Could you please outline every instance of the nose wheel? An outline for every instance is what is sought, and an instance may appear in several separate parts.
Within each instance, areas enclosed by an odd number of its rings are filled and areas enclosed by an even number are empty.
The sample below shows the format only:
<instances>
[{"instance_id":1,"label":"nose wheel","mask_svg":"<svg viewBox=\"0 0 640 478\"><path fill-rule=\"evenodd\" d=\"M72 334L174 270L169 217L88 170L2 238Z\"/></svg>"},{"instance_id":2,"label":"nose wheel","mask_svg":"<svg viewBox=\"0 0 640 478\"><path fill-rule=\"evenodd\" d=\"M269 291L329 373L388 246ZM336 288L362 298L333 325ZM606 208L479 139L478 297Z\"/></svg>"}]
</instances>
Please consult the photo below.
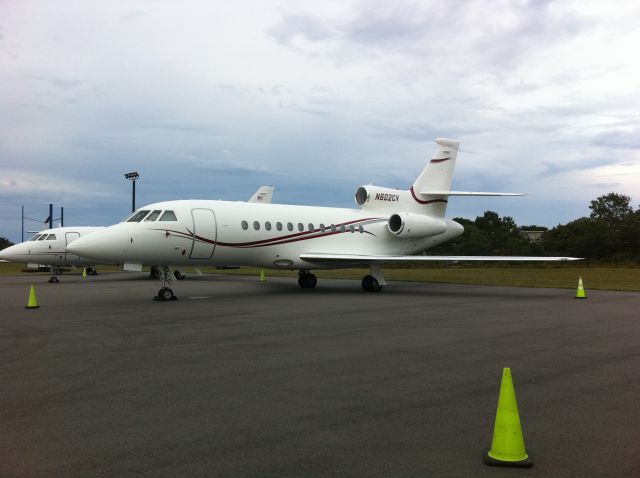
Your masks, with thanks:
<instances>
[{"instance_id":1,"label":"nose wheel","mask_svg":"<svg viewBox=\"0 0 640 478\"><path fill-rule=\"evenodd\" d=\"M171 288L167 287L170 283L176 280L174 274L169 266L162 266L158 268L161 282L162 282L162 286L153 300L158 301L174 301L178 299L174 294Z\"/></svg>"},{"instance_id":2,"label":"nose wheel","mask_svg":"<svg viewBox=\"0 0 640 478\"><path fill-rule=\"evenodd\" d=\"M177 300L177 297L176 297L171 289L167 287L162 287L158 292L158 293L154 299L154 300L159 301L173 301Z\"/></svg>"}]
</instances>

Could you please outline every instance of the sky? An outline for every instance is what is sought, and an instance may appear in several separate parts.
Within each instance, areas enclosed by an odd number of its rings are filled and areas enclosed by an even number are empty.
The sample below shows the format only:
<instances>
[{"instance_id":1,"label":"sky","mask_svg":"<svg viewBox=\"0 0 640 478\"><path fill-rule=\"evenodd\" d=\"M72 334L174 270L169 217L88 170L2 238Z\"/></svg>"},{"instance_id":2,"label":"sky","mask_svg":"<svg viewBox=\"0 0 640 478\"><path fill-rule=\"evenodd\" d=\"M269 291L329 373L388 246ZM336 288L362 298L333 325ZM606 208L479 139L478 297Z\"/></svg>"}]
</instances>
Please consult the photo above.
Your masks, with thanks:
<instances>
[{"instance_id":1,"label":"sky","mask_svg":"<svg viewBox=\"0 0 640 478\"><path fill-rule=\"evenodd\" d=\"M131 185L123 173L138 171L136 206L164 200L193 198L247 200L260 185L275 186L274 202L354 208L353 195L360 184L407 189L432 157L438 136L462 141L452 188L458 190L524 192L525 197L451 198L446 216L474 218L489 209L514 218L519 225L555 226L589 214L589 201L612 191L631 196L634 209L640 205L640 66L636 50L640 42L640 1L348 1L194 1L0 0L0 235L15 242L21 239L21 205L29 218L45 220L51 202L57 218L63 205L66 225L109 225L123 219L131 210ZM26 221L25 231L44 229L44 224Z\"/></svg>"}]
</instances>

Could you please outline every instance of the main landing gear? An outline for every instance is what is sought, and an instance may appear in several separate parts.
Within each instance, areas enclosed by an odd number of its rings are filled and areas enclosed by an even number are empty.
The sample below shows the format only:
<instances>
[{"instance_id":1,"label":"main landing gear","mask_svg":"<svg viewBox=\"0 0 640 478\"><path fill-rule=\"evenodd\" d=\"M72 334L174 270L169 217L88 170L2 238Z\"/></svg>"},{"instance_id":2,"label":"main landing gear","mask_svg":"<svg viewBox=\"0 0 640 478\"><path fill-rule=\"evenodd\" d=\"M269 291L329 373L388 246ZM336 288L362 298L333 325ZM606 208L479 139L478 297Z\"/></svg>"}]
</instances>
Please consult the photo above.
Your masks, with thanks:
<instances>
[{"instance_id":1,"label":"main landing gear","mask_svg":"<svg viewBox=\"0 0 640 478\"><path fill-rule=\"evenodd\" d=\"M362 280L362 287L364 291L369 292L378 292L386 285L386 281L382 273L381 266L374 263L370 265L370 274L365 276Z\"/></svg>"},{"instance_id":2,"label":"main landing gear","mask_svg":"<svg viewBox=\"0 0 640 478\"><path fill-rule=\"evenodd\" d=\"M378 292L382 290L383 286L387 284L382 273L381 266L378 264L370 264L370 274L366 275L362 280L362 287L365 292ZM299 270L298 282L299 286L304 289L311 289L316 287L317 283L317 277L308 270Z\"/></svg>"},{"instance_id":3,"label":"main landing gear","mask_svg":"<svg viewBox=\"0 0 640 478\"><path fill-rule=\"evenodd\" d=\"M383 286L371 275L366 275L362 280L362 287L364 291L371 292L379 292Z\"/></svg>"},{"instance_id":4,"label":"main landing gear","mask_svg":"<svg viewBox=\"0 0 640 478\"><path fill-rule=\"evenodd\" d=\"M169 266L164 265L157 268L159 273L159 277L162 283L162 286L153 300L158 301L173 301L178 299L174 294L171 288L166 287L176 280L175 276Z\"/></svg>"},{"instance_id":5,"label":"main landing gear","mask_svg":"<svg viewBox=\"0 0 640 478\"><path fill-rule=\"evenodd\" d=\"M307 270L300 270L298 279L298 283L301 288L310 289L315 288L317 284L317 280L316 276Z\"/></svg>"},{"instance_id":6,"label":"main landing gear","mask_svg":"<svg viewBox=\"0 0 640 478\"><path fill-rule=\"evenodd\" d=\"M162 272L162 268L159 266L150 266L149 277L151 279L161 279ZM173 274L176 280L182 280L186 278L186 275L182 273L178 270L174 270Z\"/></svg>"}]
</instances>

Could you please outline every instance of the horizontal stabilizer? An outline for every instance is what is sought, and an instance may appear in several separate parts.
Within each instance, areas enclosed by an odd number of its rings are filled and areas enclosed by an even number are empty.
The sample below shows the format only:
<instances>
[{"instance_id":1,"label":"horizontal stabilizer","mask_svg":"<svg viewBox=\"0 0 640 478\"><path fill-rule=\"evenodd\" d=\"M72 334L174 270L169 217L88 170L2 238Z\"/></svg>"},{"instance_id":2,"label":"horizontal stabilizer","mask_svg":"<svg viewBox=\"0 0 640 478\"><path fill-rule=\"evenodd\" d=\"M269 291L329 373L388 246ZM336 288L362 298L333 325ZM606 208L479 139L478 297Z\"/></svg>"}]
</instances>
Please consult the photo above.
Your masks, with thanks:
<instances>
[{"instance_id":1,"label":"horizontal stabilizer","mask_svg":"<svg viewBox=\"0 0 640 478\"><path fill-rule=\"evenodd\" d=\"M432 195L455 196L523 196L523 193L514 193L492 192L482 192L460 191L438 190L424 190L419 192L419 194L424 195Z\"/></svg>"},{"instance_id":2,"label":"horizontal stabilizer","mask_svg":"<svg viewBox=\"0 0 640 478\"><path fill-rule=\"evenodd\" d=\"M331 263L352 263L357 264L405 262L424 262L445 261L449 262L454 261L458 262L475 261L529 262L575 261L583 259L574 257L524 256L431 256L415 255L391 256L348 254L318 253L304 253L299 256L303 261L328 264Z\"/></svg>"}]
</instances>

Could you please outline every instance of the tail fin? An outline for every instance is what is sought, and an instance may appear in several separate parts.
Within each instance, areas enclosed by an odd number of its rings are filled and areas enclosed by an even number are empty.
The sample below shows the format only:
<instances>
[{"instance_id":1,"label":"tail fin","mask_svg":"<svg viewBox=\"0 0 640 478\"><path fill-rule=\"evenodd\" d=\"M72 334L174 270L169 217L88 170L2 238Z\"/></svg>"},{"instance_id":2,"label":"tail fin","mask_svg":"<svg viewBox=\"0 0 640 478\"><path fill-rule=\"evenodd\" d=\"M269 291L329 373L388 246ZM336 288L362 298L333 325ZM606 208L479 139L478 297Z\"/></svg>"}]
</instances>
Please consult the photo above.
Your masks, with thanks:
<instances>
[{"instance_id":1,"label":"tail fin","mask_svg":"<svg viewBox=\"0 0 640 478\"><path fill-rule=\"evenodd\" d=\"M441 138L435 140L439 147L429 163L415 181L410 190L413 197L418 203L430 206L427 213L439 217L444 217L449 196L440 194L422 194L421 191L450 191L451 187L454 169L460 142L453 140Z\"/></svg>"},{"instance_id":2,"label":"tail fin","mask_svg":"<svg viewBox=\"0 0 640 478\"><path fill-rule=\"evenodd\" d=\"M413 189L416 193L427 190L442 191L450 190L451 186L454 169L460 142L447 139L440 138L435 141L439 146L439 148L429 163L416 180L413 185Z\"/></svg>"},{"instance_id":3,"label":"tail fin","mask_svg":"<svg viewBox=\"0 0 640 478\"><path fill-rule=\"evenodd\" d=\"M274 187L270 186L261 186L254 194L249 200L248 202L253 203L271 203L274 190Z\"/></svg>"}]
</instances>

